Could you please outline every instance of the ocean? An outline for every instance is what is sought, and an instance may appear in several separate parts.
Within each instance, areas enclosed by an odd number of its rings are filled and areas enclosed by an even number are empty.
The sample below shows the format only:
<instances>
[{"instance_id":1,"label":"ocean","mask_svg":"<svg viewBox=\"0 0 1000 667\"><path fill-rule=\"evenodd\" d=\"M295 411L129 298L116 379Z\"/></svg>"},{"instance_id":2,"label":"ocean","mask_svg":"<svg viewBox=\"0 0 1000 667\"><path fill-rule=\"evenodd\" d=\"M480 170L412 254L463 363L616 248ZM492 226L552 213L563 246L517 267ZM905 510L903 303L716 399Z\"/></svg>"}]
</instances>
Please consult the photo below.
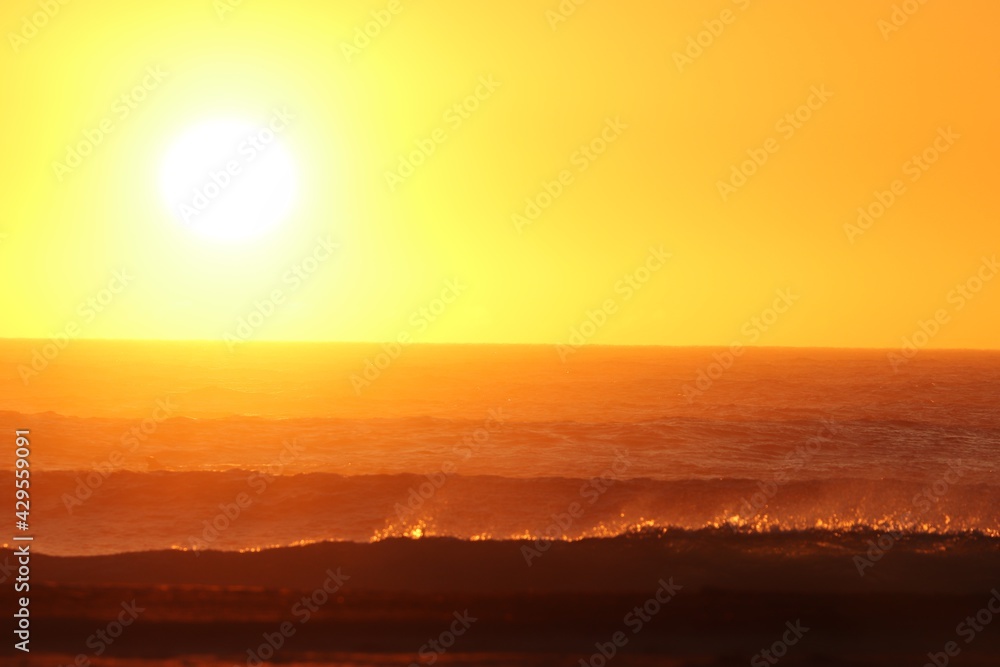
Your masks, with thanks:
<instances>
[{"instance_id":1,"label":"ocean","mask_svg":"<svg viewBox=\"0 0 1000 667\"><path fill-rule=\"evenodd\" d=\"M809 596L803 607L830 616L826 595L881 596L904 617L913 606L904 596L946 596L937 613L983 597L1000 581L1000 392L1000 353L924 350L900 364L883 351L750 348L739 355L715 348L583 347L564 359L553 346L415 346L396 351L380 345L248 343L231 352L223 343L73 342L33 374L24 372L43 342L9 341L0 345L0 362L8 380L0 386L0 417L9 432L31 430L32 542L53 601L81 586L102 601L122 589L171 590L170 604L190 623L207 590L228 591L217 602L236 623L251 623L230 596L239 589L266 596L252 605L265 620L281 591L310 589L334 560L350 568L359 606L375 616L385 595L415 615L424 598L486 601L501 628L474 641L484 656L446 664L563 664L538 655L576 656L574 638L619 598L652 593L661 578L684 583L675 606L683 611L685 595L723 625L754 617L747 604L784 614L790 596ZM714 649L708 622L678 635L682 614L671 628L645 635L646 647L619 664L642 664L650 655L679 660L648 664L723 664L743 648ZM282 659L360 665L353 651L407 655L408 641L334 641L328 632ZM842 664L891 664L907 650L889 632L886 647L853 663L836 638L813 640L814 655L841 656ZM567 618L590 609L572 628L552 632L519 605L530 597ZM51 650L71 654L80 641L70 638ZM2 484L13 487L13 458L8 458ZM987 665L995 644L978 642ZM236 630L221 643L243 646Z\"/></svg>"}]
</instances>

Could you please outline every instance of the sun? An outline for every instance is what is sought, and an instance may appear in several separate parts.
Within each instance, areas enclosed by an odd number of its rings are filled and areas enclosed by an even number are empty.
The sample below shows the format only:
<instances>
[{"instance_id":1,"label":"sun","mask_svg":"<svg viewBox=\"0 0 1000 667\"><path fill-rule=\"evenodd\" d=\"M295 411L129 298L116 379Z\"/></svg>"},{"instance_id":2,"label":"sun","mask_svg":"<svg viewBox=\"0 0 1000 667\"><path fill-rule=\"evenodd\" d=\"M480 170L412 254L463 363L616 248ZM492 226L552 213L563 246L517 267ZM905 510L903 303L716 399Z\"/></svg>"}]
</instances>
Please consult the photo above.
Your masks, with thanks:
<instances>
[{"instance_id":1,"label":"sun","mask_svg":"<svg viewBox=\"0 0 1000 667\"><path fill-rule=\"evenodd\" d=\"M282 112L276 112L264 123L230 119L217 119L203 122L184 131L174 140L163 159L160 180L160 188L167 207L178 222L195 233L218 241L233 242L259 238L271 232L290 216L297 197L297 174L292 156L280 138L289 127L290 117Z\"/></svg>"}]
</instances>

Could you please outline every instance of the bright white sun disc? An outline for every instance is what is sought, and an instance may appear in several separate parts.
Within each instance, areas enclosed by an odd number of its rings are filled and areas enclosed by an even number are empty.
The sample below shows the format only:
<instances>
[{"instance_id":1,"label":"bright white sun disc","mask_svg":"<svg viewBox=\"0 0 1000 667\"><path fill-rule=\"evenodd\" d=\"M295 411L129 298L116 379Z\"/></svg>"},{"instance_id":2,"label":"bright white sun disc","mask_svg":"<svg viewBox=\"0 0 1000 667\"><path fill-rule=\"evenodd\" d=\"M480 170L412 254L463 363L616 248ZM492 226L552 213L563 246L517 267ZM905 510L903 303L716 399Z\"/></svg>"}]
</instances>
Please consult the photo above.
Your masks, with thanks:
<instances>
[{"instance_id":1,"label":"bright white sun disc","mask_svg":"<svg viewBox=\"0 0 1000 667\"><path fill-rule=\"evenodd\" d=\"M272 230L288 217L296 198L297 184L295 165L280 136L285 127L280 116L260 124L231 120L213 120L190 128L176 139L165 156L161 172L161 192L172 214L182 225L202 235L219 240L234 241L258 237Z\"/></svg>"}]
</instances>

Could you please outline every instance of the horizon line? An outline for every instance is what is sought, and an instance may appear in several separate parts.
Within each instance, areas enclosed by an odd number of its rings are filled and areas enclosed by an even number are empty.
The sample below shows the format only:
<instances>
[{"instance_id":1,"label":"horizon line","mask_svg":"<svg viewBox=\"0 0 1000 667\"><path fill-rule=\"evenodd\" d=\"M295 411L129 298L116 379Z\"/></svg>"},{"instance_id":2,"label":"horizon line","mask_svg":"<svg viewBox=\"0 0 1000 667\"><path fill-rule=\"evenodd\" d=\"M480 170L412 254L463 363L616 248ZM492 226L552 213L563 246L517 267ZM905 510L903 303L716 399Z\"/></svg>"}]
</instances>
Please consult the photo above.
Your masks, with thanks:
<instances>
[{"instance_id":1,"label":"horizon line","mask_svg":"<svg viewBox=\"0 0 1000 667\"><path fill-rule=\"evenodd\" d=\"M582 348L653 348L676 349L729 349L733 344L665 344L647 343L625 344L587 343L577 347L561 342L412 342L402 347L462 346L473 347L543 347L568 346L578 350ZM379 345L400 344L393 340L283 340L261 339L257 340L240 341L239 345L252 344L281 345ZM98 343L150 343L173 344L211 344L226 345L230 343L222 339L167 339L145 338L72 338L75 342ZM743 348L778 350L888 351L900 351L901 347L879 347L820 345L758 345L741 343ZM947 352L1000 352L1000 347L925 347L918 351ZM53 338L13 337L0 336L0 342L52 342Z\"/></svg>"}]
</instances>

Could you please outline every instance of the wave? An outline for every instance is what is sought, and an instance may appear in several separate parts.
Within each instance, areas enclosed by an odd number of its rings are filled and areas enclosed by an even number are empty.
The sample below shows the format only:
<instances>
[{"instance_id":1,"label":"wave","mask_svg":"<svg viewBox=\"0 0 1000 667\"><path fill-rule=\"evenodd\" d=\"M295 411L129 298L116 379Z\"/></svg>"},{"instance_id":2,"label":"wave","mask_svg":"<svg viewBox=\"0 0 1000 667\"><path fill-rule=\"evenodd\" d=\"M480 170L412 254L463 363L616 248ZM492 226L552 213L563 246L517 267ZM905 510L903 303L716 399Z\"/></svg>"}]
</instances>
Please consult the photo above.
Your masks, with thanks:
<instances>
[{"instance_id":1,"label":"wave","mask_svg":"<svg viewBox=\"0 0 1000 667\"><path fill-rule=\"evenodd\" d=\"M41 552L64 555L95 554L170 548L235 551L326 541L372 542L395 537L450 537L466 540L530 539L545 537L561 541L632 534L643 529L723 529L734 534L819 530L846 532L868 530L937 535L1000 535L1000 487L965 481L959 467L932 483L846 478L795 481L736 479L661 480L617 477L611 467L608 475L589 478L550 477L528 478L437 473L428 475L398 474L348 476L328 473L280 474L281 470L206 472L40 472L33 477L33 526Z\"/></svg>"},{"instance_id":2,"label":"wave","mask_svg":"<svg viewBox=\"0 0 1000 667\"><path fill-rule=\"evenodd\" d=\"M975 422L970 416L948 427L931 421L857 418L831 420L815 415L805 419L799 412L748 419L746 414L717 414L713 418L665 416L629 422L525 421L510 408L467 419L424 416L344 419L318 418L272 419L257 417L199 418L154 411L144 419L64 417L50 412L31 416L0 411L0 422L39 434L45 445L32 451L32 467L37 470L85 470L101 467L141 472L246 469L265 470L280 462L284 474L314 472L360 475L433 473L449 462L463 475L500 475L506 477L591 477L603 474L620 449L630 454L628 476L668 480L731 478L767 479L779 473L793 480L843 477L934 482L954 459L964 461L964 481L996 484L1000 424Z\"/></svg>"},{"instance_id":3,"label":"wave","mask_svg":"<svg viewBox=\"0 0 1000 667\"><path fill-rule=\"evenodd\" d=\"M837 531L817 529L744 534L722 529L683 530L646 529L619 536L572 541L492 540L474 541L445 538L394 538L372 543L332 542L240 552L167 550L84 557L39 556L35 570L42 579L60 584L115 585L233 586L287 588L315 587L316 574L341 567L355 589L425 592L471 591L475 592L556 591L595 592L646 590L657 579L670 577L693 590L795 591L824 592L918 591L924 595L935 591L988 591L1000 573L1000 538L975 532L949 535L903 534L893 536L867 529Z\"/></svg>"}]
</instances>

